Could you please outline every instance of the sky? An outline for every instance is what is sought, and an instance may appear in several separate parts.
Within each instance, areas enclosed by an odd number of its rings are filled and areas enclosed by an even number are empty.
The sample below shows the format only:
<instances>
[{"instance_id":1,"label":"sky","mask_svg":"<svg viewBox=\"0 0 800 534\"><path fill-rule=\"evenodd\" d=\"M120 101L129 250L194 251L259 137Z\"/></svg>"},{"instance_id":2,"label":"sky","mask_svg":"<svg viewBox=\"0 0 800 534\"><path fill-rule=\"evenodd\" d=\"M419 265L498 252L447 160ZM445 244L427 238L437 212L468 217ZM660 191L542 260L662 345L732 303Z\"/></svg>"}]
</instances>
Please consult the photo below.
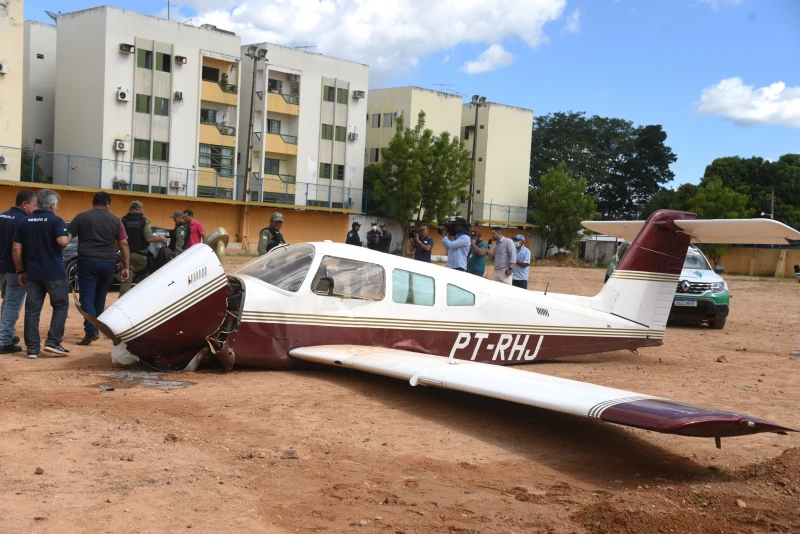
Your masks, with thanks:
<instances>
[{"instance_id":1,"label":"sky","mask_svg":"<svg viewBox=\"0 0 800 534\"><path fill-rule=\"evenodd\" d=\"M773 161L785 153L800 153L800 72L797 55L800 48L800 0L219 0L183 0L170 6L170 18L195 24L210 23L241 34L243 44L266 41L290 46L316 45L317 52L370 64L370 88L410 85L451 90L467 96L480 93L490 101L531 109L537 115L570 110L629 120L638 125L661 124L668 135L667 143L677 155L672 186L698 182L713 159L726 156L759 156ZM67 12L101 5L97 0L25 0L25 18L51 22L43 10ZM155 0L114 0L109 4L155 16L167 16L166 2Z\"/></svg>"}]
</instances>

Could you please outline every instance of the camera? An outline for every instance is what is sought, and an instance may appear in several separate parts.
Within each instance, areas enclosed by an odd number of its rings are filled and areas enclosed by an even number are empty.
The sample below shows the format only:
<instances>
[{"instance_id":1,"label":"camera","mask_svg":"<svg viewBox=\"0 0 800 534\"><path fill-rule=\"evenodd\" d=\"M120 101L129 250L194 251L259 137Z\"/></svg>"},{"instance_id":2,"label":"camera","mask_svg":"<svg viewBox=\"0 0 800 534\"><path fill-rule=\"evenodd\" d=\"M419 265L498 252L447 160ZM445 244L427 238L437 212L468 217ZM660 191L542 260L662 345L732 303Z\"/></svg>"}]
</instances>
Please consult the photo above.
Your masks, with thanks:
<instances>
[{"instance_id":1,"label":"camera","mask_svg":"<svg viewBox=\"0 0 800 534\"><path fill-rule=\"evenodd\" d=\"M470 227L466 220L463 218L459 217L444 223L444 228L445 226L448 235L454 236L460 233L469 233Z\"/></svg>"},{"instance_id":2,"label":"camera","mask_svg":"<svg viewBox=\"0 0 800 534\"><path fill-rule=\"evenodd\" d=\"M419 231L412 228L410 229L409 230L408 235L409 239L414 239L418 236L419 232Z\"/></svg>"}]
</instances>

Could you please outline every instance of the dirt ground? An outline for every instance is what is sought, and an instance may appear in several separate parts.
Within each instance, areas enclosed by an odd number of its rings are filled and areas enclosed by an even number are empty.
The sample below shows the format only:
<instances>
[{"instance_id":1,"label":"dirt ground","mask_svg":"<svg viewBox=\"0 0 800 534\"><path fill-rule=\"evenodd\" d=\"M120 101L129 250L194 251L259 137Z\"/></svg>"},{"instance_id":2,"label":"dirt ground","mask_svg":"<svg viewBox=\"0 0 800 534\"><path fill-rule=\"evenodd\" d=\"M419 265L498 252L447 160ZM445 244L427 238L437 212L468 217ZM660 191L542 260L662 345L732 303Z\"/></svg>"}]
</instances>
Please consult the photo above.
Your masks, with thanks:
<instances>
[{"instance_id":1,"label":"dirt ground","mask_svg":"<svg viewBox=\"0 0 800 534\"><path fill-rule=\"evenodd\" d=\"M107 339L87 348L74 345L82 336L81 320L73 308L64 345L73 352L66 358L0 356L0 532L230 532L360 532L703 533L800 532L800 435L765 434L723 440L721 451L708 439L661 435L493 400L342 370L289 372L240 369L226 375L214 368L191 374L150 375L142 368L125 380L110 359ZM787 354L799 347L800 286L796 282L727 277L732 291L732 313L724 331L692 326L669 327L663 347L576 357L561 362L531 364L524 369L746 413L800 429L800 359ZM604 270L540 267L531 269L531 289L592 294L601 288ZM233 257L225 262L230 269L246 260Z\"/></svg>"}]
</instances>

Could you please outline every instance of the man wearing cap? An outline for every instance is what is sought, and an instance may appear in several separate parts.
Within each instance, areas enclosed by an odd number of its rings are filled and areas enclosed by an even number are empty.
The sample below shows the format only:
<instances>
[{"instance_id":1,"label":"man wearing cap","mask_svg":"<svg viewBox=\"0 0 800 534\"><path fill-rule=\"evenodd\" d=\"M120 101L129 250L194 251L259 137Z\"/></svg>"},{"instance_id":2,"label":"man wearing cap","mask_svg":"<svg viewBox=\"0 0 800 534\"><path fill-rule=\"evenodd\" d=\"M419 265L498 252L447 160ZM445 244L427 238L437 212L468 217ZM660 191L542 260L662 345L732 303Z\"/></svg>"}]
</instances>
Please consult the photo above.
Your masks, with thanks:
<instances>
[{"instance_id":1,"label":"man wearing cap","mask_svg":"<svg viewBox=\"0 0 800 534\"><path fill-rule=\"evenodd\" d=\"M153 235L150 221L143 216L143 203L135 199L130 205L128 214L122 217L121 220L128 236L128 243L130 250L130 277L121 283L120 296L130 291L135 276L145 273L148 269L149 243L161 242L165 244L169 241L164 237L158 237Z\"/></svg>"},{"instance_id":2,"label":"man wearing cap","mask_svg":"<svg viewBox=\"0 0 800 534\"><path fill-rule=\"evenodd\" d=\"M361 248L362 244L359 234L360 226L361 226L359 222L353 222L351 231L347 233L346 244L357 246Z\"/></svg>"},{"instance_id":3,"label":"man wearing cap","mask_svg":"<svg viewBox=\"0 0 800 534\"><path fill-rule=\"evenodd\" d=\"M517 252L516 262L513 266L512 285L519 288L527 289L528 285L529 271L529 267L531 259L531 254L529 249L524 246L525 238L522 234L518 234L513 238Z\"/></svg>"},{"instance_id":4,"label":"man wearing cap","mask_svg":"<svg viewBox=\"0 0 800 534\"><path fill-rule=\"evenodd\" d=\"M170 231L169 248L173 253L174 257L178 255L185 249L188 232L188 224L184 221L183 212L177 209L170 218L174 220L175 228Z\"/></svg>"},{"instance_id":5,"label":"man wearing cap","mask_svg":"<svg viewBox=\"0 0 800 534\"><path fill-rule=\"evenodd\" d=\"M286 244L285 240L280 231L284 221L283 215L279 212L274 212L271 217L269 226L261 230L259 237L259 241L257 249L259 255L264 255L274 248L282 244Z\"/></svg>"},{"instance_id":6,"label":"man wearing cap","mask_svg":"<svg viewBox=\"0 0 800 534\"><path fill-rule=\"evenodd\" d=\"M198 221L194 217L193 211L190 208L183 211L184 220L188 226L188 236L184 250L185 250L193 246L204 242L206 237L205 229L203 225Z\"/></svg>"},{"instance_id":7,"label":"man wearing cap","mask_svg":"<svg viewBox=\"0 0 800 534\"><path fill-rule=\"evenodd\" d=\"M83 311L92 317L96 317L103 313L107 294L116 274L117 248L118 241L122 267L120 274L120 281L128 280L130 257L126 231L120 219L110 213L111 196L106 192L97 192L93 199L93 209L79 214L69 223L67 230L72 237L78 237L78 257L77 272L80 295L80 304ZM84 321L85 337L77 344L88 345L99 338L99 330L88 321Z\"/></svg>"},{"instance_id":8,"label":"man wearing cap","mask_svg":"<svg viewBox=\"0 0 800 534\"><path fill-rule=\"evenodd\" d=\"M373 250L380 251L379 240L381 234L378 228L377 222L373 222L371 226L371 230L367 232L366 238L367 240L367 248Z\"/></svg>"},{"instance_id":9,"label":"man wearing cap","mask_svg":"<svg viewBox=\"0 0 800 534\"><path fill-rule=\"evenodd\" d=\"M380 226L381 233L378 238L378 250L385 253L389 253L392 239L392 236L388 229L387 223L382 223Z\"/></svg>"}]
</instances>

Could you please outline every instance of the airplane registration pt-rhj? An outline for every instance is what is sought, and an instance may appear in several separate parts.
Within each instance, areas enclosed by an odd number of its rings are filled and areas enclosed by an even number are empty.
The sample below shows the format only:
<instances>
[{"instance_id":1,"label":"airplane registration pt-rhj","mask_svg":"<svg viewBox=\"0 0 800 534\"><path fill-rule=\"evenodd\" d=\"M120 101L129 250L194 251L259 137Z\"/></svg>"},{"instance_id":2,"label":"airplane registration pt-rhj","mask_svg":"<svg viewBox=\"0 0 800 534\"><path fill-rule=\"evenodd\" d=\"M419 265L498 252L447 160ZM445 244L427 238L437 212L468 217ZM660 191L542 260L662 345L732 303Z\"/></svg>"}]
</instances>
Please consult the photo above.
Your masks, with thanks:
<instances>
[{"instance_id":1,"label":"airplane registration pt-rhj","mask_svg":"<svg viewBox=\"0 0 800 534\"><path fill-rule=\"evenodd\" d=\"M586 228L633 242L600 293L592 297L524 290L451 269L339 243L318 242L279 247L228 276L210 246L193 246L139 284L93 321L113 342L112 359L123 365L140 362L160 368L195 370L201 361L215 358L229 371L234 364L279 369L325 365L339 366L406 380L411 384L453 389L663 433L715 438L718 447L721 438L767 432L786 432L794 429L747 415L705 408L662 398L507 367L560 357L661 345L681 269L690 243L786 244L787 240L800 240L800 232L770 219L732 220L696 220L693 213L664 210L652 214L647 221L583 222Z\"/></svg>"}]
</instances>

